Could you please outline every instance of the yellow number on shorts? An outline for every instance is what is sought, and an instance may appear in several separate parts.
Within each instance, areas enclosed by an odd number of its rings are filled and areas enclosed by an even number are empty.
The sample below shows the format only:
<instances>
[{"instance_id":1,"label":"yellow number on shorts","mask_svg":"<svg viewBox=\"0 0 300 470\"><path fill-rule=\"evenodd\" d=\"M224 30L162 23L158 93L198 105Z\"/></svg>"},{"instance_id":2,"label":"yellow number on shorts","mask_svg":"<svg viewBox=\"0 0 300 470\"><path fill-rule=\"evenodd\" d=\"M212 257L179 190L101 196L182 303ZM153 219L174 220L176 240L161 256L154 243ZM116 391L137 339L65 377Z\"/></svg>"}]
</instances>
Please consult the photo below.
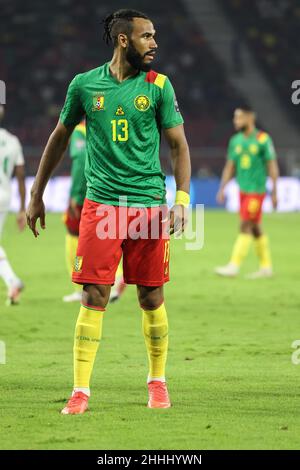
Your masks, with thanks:
<instances>
[{"instance_id":1,"label":"yellow number on shorts","mask_svg":"<svg viewBox=\"0 0 300 470\"><path fill-rule=\"evenodd\" d=\"M120 119L118 120L113 120L111 121L112 127L112 139L114 142L119 141L127 141L128 139L128 123L127 119ZM119 132L116 131L119 130Z\"/></svg>"},{"instance_id":2,"label":"yellow number on shorts","mask_svg":"<svg viewBox=\"0 0 300 470\"><path fill-rule=\"evenodd\" d=\"M250 199L248 205L248 210L250 214L254 215L258 212L260 204L258 200L253 198L254 199Z\"/></svg>"},{"instance_id":3,"label":"yellow number on shorts","mask_svg":"<svg viewBox=\"0 0 300 470\"><path fill-rule=\"evenodd\" d=\"M170 241L166 240L168 241L165 241L164 248L164 263L167 263L169 261L170 253Z\"/></svg>"}]
</instances>

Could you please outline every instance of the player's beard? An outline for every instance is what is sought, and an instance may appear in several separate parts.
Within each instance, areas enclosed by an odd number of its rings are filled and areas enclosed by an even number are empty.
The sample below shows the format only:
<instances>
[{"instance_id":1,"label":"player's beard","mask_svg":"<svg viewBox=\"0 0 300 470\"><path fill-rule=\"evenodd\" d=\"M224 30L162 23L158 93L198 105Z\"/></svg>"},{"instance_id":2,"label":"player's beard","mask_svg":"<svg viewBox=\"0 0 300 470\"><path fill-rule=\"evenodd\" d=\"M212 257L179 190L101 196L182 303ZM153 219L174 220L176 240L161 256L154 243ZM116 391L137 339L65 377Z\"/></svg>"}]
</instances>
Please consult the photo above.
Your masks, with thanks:
<instances>
[{"instance_id":1,"label":"player's beard","mask_svg":"<svg viewBox=\"0 0 300 470\"><path fill-rule=\"evenodd\" d=\"M246 125L239 125L241 126L234 125L235 130L236 132L240 132L244 133L247 132L248 126Z\"/></svg>"},{"instance_id":2,"label":"player's beard","mask_svg":"<svg viewBox=\"0 0 300 470\"><path fill-rule=\"evenodd\" d=\"M151 70L151 64L144 64L143 60L146 54L143 56L137 51L132 42L133 41L129 41L129 43L126 54L126 59L133 68L137 70L141 70L145 72L147 72Z\"/></svg>"}]
</instances>

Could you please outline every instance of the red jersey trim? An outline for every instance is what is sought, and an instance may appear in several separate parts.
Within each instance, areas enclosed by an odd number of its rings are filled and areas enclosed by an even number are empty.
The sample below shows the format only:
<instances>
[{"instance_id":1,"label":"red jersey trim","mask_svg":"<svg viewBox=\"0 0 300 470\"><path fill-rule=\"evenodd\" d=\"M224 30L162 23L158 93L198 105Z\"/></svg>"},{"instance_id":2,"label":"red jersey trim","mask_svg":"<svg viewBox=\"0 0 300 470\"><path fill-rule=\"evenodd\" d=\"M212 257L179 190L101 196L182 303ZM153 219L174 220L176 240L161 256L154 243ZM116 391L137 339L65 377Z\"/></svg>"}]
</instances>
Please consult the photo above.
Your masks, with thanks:
<instances>
[{"instance_id":1,"label":"red jersey trim","mask_svg":"<svg viewBox=\"0 0 300 470\"><path fill-rule=\"evenodd\" d=\"M158 75L158 73L152 70L151 70L146 74L145 81L149 83L154 83Z\"/></svg>"}]
</instances>

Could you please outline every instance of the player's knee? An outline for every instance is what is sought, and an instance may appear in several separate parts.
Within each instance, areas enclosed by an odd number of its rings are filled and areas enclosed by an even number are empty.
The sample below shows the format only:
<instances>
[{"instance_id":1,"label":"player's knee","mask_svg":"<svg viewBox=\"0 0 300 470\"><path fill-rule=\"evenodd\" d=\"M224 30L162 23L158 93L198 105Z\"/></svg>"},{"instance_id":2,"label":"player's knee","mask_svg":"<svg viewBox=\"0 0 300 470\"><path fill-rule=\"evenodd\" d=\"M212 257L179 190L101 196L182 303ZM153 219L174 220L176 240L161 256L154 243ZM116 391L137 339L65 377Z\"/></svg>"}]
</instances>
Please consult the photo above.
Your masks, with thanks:
<instances>
[{"instance_id":1,"label":"player's knee","mask_svg":"<svg viewBox=\"0 0 300 470\"><path fill-rule=\"evenodd\" d=\"M242 221L240 226L240 230L242 233L251 234L252 232L253 223L250 221Z\"/></svg>"},{"instance_id":2,"label":"player's knee","mask_svg":"<svg viewBox=\"0 0 300 470\"><path fill-rule=\"evenodd\" d=\"M89 285L84 285L83 290L82 301L83 299L83 304L100 307L105 308L107 304L109 299L111 285L97 285L87 284Z\"/></svg>"},{"instance_id":3,"label":"player's knee","mask_svg":"<svg viewBox=\"0 0 300 470\"><path fill-rule=\"evenodd\" d=\"M254 223L252 229L252 233L255 238L259 238L262 234L262 232L261 228L258 224Z\"/></svg>"},{"instance_id":4,"label":"player's knee","mask_svg":"<svg viewBox=\"0 0 300 470\"><path fill-rule=\"evenodd\" d=\"M138 296L139 302L142 308L146 310L154 310L158 308L162 304L164 300L163 295L163 291L162 287L155 287L139 286L137 287L138 291Z\"/></svg>"}]
</instances>

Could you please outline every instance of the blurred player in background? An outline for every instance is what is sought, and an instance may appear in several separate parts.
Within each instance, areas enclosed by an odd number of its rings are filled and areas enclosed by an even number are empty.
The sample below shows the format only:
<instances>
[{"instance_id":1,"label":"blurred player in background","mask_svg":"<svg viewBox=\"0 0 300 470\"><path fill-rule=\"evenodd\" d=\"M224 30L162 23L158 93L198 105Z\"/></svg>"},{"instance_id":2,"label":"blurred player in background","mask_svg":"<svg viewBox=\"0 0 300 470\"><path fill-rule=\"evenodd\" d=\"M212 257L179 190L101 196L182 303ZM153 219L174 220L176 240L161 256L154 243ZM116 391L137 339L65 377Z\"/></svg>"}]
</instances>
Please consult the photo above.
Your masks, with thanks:
<instances>
[{"instance_id":1,"label":"blurred player in background","mask_svg":"<svg viewBox=\"0 0 300 470\"><path fill-rule=\"evenodd\" d=\"M81 214L82 209L86 193L86 180L84 172L85 171L86 149L86 129L85 120L75 127L70 140L70 156L72 160L71 173L71 184L69 206L64 217L64 221L67 229L65 248L67 267L71 278L72 274L78 245L79 229ZM123 275L122 264L120 263L116 274L116 278L114 286L111 291L110 296L110 302L114 302L119 299L126 286L124 282ZM80 285L73 283L74 287L74 292L63 297L63 302L68 302L81 301L82 295L82 288Z\"/></svg>"},{"instance_id":2,"label":"blurred player in background","mask_svg":"<svg viewBox=\"0 0 300 470\"><path fill-rule=\"evenodd\" d=\"M17 179L20 198L20 209L17 215L17 223L20 230L23 230L26 224L25 205L25 180L24 159L22 149L18 138L0 126L0 241L5 219L9 210L11 199L11 179L14 173ZM12 305L17 304L22 290L24 286L22 282L13 270L9 262L6 253L0 244L0 276L5 283L8 290L7 299L7 305ZM4 106L0 104L0 125L4 117Z\"/></svg>"},{"instance_id":3,"label":"blurred player in background","mask_svg":"<svg viewBox=\"0 0 300 470\"><path fill-rule=\"evenodd\" d=\"M45 229L45 210L42 197L46 185L52 172L62 157L73 129L86 114L87 128L87 161L86 165L87 193L82 212L79 240L73 280L83 285L82 304L77 321L74 342L74 386L72 394L62 414L80 414L87 410L90 393L90 380L97 351L101 340L103 316L120 259L123 254L124 282L137 285L138 297L142 312L143 331L149 361L148 388L148 408L169 408L170 404L165 375L168 345L168 322L164 299L163 284L169 280L169 238L164 228L168 218L162 213L166 207L166 188L159 157L160 139L162 130L170 147L177 189L175 203L169 214L170 224L170 233L181 233L187 220L184 207L189 205L190 165L189 150L184 131L183 122L172 85L166 76L150 69L157 50L154 27L150 19L141 12L123 9L109 15L104 23L106 41L114 43L113 59L97 68L76 76L71 82L58 125L50 137L45 149L33 187L31 200L27 213L27 221L35 237L39 235L35 224L40 218L41 227ZM159 237L133 238L122 234L117 222L116 235L103 239L96 234L102 211L111 213L124 224L126 234L129 229L130 216L128 206L141 207L146 217L146 229L150 230L153 220L159 220Z\"/></svg>"},{"instance_id":4,"label":"blurred player in background","mask_svg":"<svg viewBox=\"0 0 300 470\"><path fill-rule=\"evenodd\" d=\"M239 273L241 263L247 255L253 238L255 243L256 252L259 260L259 270L246 277L253 279L271 277L273 273L268 237L264 234L261 227L262 211L262 205L265 197L267 177L269 175L272 181L272 203L275 210L277 206L277 181L279 173L274 146L271 137L265 132L258 130L255 126L256 117L254 112L248 105L235 109L233 121L237 133L230 139L226 164L224 168L217 199L220 204L224 203L225 197L224 189L226 185L235 175L240 189L240 217L241 221L240 232L234 246L230 261L226 266L216 268L215 272L221 276L234 277Z\"/></svg>"},{"instance_id":5,"label":"blurred player in background","mask_svg":"<svg viewBox=\"0 0 300 470\"><path fill-rule=\"evenodd\" d=\"M64 220L67 230L65 244L65 248L67 267L71 278L75 260L78 243L80 218L86 192L86 179L84 174L84 170L86 157L86 129L85 122L84 120L76 126L70 140L70 156L72 160L71 173L71 182L69 206L64 216ZM79 285L74 283L74 292L63 297L63 301L66 302L81 301L81 293L82 289Z\"/></svg>"}]
</instances>

